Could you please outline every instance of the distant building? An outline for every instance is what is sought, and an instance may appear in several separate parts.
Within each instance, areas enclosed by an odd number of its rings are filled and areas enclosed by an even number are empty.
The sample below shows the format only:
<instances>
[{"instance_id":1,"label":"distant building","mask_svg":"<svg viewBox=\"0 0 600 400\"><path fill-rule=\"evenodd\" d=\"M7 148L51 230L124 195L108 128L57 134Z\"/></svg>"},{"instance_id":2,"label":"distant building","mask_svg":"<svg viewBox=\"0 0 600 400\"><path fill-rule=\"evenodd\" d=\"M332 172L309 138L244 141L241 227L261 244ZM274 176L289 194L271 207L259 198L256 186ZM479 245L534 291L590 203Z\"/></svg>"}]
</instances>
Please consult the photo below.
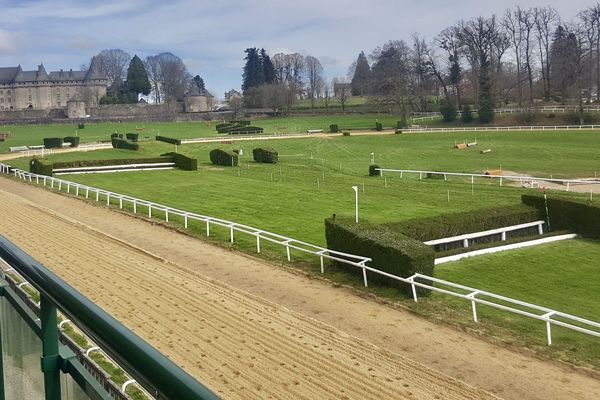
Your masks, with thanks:
<instances>
[{"instance_id":1,"label":"distant building","mask_svg":"<svg viewBox=\"0 0 600 400\"><path fill-rule=\"evenodd\" d=\"M89 107L97 106L99 99L106 95L107 79L100 71L97 61L93 58L88 71L63 71L63 70L47 73L43 65L39 65L37 70L31 71L24 71L20 65L16 67L0 67L0 110L47 109L66 107L68 101L76 95Z\"/></svg>"},{"instance_id":2,"label":"distant building","mask_svg":"<svg viewBox=\"0 0 600 400\"><path fill-rule=\"evenodd\" d=\"M211 111L213 106L213 96L206 89L202 94L197 85L192 84L187 94L183 98L184 107L184 111L189 113L198 112L202 112Z\"/></svg>"}]
</instances>

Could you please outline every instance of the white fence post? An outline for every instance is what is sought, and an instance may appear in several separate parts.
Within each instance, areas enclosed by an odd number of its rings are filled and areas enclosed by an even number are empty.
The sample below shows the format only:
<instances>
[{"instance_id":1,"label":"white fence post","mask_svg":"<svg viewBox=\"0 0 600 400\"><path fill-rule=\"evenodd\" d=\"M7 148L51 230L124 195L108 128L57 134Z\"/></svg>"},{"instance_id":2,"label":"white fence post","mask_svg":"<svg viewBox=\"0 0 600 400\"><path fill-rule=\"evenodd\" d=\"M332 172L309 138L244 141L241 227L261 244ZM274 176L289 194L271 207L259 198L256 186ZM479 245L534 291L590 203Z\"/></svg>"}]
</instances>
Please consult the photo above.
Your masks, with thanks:
<instances>
[{"instance_id":1,"label":"white fence post","mask_svg":"<svg viewBox=\"0 0 600 400\"><path fill-rule=\"evenodd\" d=\"M96 189L96 202L100 201L99 200L99 191L100 190Z\"/></svg>"},{"instance_id":2,"label":"white fence post","mask_svg":"<svg viewBox=\"0 0 600 400\"><path fill-rule=\"evenodd\" d=\"M188 227L188 214L184 214L184 226L186 230Z\"/></svg>"},{"instance_id":3,"label":"white fence post","mask_svg":"<svg viewBox=\"0 0 600 400\"><path fill-rule=\"evenodd\" d=\"M551 327L550 317L556 312L552 311L543 315L542 317L545 318L546 322L547 338L547 342L548 346L552 346Z\"/></svg>"},{"instance_id":4,"label":"white fence post","mask_svg":"<svg viewBox=\"0 0 600 400\"><path fill-rule=\"evenodd\" d=\"M232 224L230 224L230 242L233 243L234 241L234 225Z\"/></svg>"},{"instance_id":5,"label":"white fence post","mask_svg":"<svg viewBox=\"0 0 600 400\"><path fill-rule=\"evenodd\" d=\"M152 205L150 204L148 204L148 217L151 218L152 216Z\"/></svg>"},{"instance_id":6,"label":"white fence post","mask_svg":"<svg viewBox=\"0 0 600 400\"><path fill-rule=\"evenodd\" d=\"M133 211L135 215L137 212L137 202L134 198L133 203Z\"/></svg>"},{"instance_id":7,"label":"white fence post","mask_svg":"<svg viewBox=\"0 0 600 400\"><path fill-rule=\"evenodd\" d=\"M257 253L260 253L260 232L257 232L256 235L256 241Z\"/></svg>"},{"instance_id":8,"label":"white fence post","mask_svg":"<svg viewBox=\"0 0 600 400\"><path fill-rule=\"evenodd\" d=\"M207 237L210 236L210 219L207 219L206 222L206 235Z\"/></svg>"},{"instance_id":9,"label":"white fence post","mask_svg":"<svg viewBox=\"0 0 600 400\"><path fill-rule=\"evenodd\" d=\"M165 222L169 222L169 210L167 209L165 209Z\"/></svg>"},{"instance_id":10,"label":"white fence post","mask_svg":"<svg viewBox=\"0 0 600 400\"><path fill-rule=\"evenodd\" d=\"M474 297L481 292L477 291L476 291L466 295L468 296L466 297L471 299L472 310L473 318L474 322L478 322L477 312L476 307L476 302L474 301Z\"/></svg>"},{"instance_id":11,"label":"white fence post","mask_svg":"<svg viewBox=\"0 0 600 400\"><path fill-rule=\"evenodd\" d=\"M123 199L121 195L119 198L119 208L122 209L123 207Z\"/></svg>"}]
</instances>

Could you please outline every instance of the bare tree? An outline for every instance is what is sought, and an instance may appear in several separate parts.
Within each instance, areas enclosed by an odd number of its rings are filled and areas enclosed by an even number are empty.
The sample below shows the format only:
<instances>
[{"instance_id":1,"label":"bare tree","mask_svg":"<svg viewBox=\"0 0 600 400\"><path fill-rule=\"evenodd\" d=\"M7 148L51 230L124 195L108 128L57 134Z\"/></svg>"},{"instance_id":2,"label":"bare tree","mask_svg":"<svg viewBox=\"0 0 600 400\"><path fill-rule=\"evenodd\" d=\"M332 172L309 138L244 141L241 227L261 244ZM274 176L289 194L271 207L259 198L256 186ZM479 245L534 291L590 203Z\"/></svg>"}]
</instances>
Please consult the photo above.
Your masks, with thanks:
<instances>
[{"instance_id":1,"label":"bare tree","mask_svg":"<svg viewBox=\"0 0 600 400\"><path fill-rule=\"evenodd\" d=\"M317 58L309 55L305 57L306 72L307 80L307 93L311 104L311 108L314 112L315 106L315 101L321 92L322 87L324 82L323 77L323 69L321 64Z\"/></svg>"},{"instance_id":2,"label":"bare tree","mask_svg":"<svg viewBox=\"0 0 600 400\"><path fill-rule=\"evenodd\" d=\"M146 57L145 64L149 79L152 85L155 99L158 104L169 99L180 100L189 88L192 78L185 65L179 57L169 52L164 52L157 55Z\"/></svg>"},{"instance_id":3,"label":"bare tree","mask_svg":"<svg viewBox=\"0 0 600 400\"><path fill-rule=\"evenodd\" d=\"M330 104L332 95L332 88L329 82L325 81L323 83L323 99L326 111L330 110L329 109Z\"/></svg>"},{"instance_id":4,"label":"bare tree","mask_svg":"<svg viewBox=\"0 0 600 400\"><path fill-rule=\"evenodd\" d=\"M120 49L105 49L95 56L101 71L108 79L108 86L111 86L118 81L122 82L126 76L126 69L132 57L126 52Z\"/></svg>"},{"instance_id":5,"label":"bare tree","mask_svg":"<svg viewBox=\"0 0 600 400\"><path fill-rule=\"evenodd\" d=\"M539 52L544 90L544 96L547 101L550 97L551 89L551 79L550 75L551 67L550 52L551 36L556 24L559 20L558 12L551 6L534 8L534 14L536 33L539 46Z\"/></svg>"},{"instance_id":6,"label":"bare tree","mask_svg":"<svg viewBox=\"0 0 600 400\"><path fill-rule=\"evenodd\" d=\"M275 71L276 81L281 85L286 86L289 90L287 91L288 95L287 103L286 107L288 112L303 88L304 84L303 80L305 69L305 57L298 53L287 54L279 53L274 55L272 59Z\"/></svg>"},{"instance_id":7,"label":"bare tree","mask_svg":"<svg viewBox=\"0 0 600 400\"><path fill-rule=\"evenodd\" d=\"M447 58L448 79L454 90L457 108L460 107L460 83L462 79L461 56L462 58L462 46L458 38L458 27L450 27L443 30L436 39L437 44L446 52Z\"/></svg>"},{"instance_id":8,"label":"bare tree","mask_svg":"<svg viewBox=\"0 0 600 400\"><path fill-rule=\"evenodd\" d=\"M332 79L332 85L335 97L338 99L342 108L342 112L345 112L345 108L347 100L351 95L351 86L345 77L337 77Z\"/></svg>"},{"instance_id":9,"label":"bare tree","mask_svg":"<svg viewBox=\"0 0 600 400\"><path fill-rule=\"evenodd\" d=\"M503 18L502 24L511 42L515 57L516 64L518 105L520 108L522 105L523 92L522 85L522 78L521 74L522 70L522 63L521 59L524 34L524 29L522 15L521 17L522 11L518 5L515 11L507 9Z\"/></svg>"}]
</instances>

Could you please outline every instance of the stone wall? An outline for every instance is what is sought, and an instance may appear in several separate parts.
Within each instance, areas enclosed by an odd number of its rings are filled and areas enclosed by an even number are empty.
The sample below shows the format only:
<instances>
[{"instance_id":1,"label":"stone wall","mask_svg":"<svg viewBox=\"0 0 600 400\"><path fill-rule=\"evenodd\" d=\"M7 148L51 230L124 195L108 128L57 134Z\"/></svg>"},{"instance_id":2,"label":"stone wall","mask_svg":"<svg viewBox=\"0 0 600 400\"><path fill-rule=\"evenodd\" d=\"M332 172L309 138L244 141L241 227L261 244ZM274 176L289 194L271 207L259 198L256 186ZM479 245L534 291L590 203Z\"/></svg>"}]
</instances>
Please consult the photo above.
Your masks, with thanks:
<instances>
[{"instance_id":1,"label":"stone wall","mask_svg":"<svg viewBox=\"0 0 600 400\"><path fill-rule=\"evenodd\" d=\"M93 118L106 118L129 117L147 117L151 118L162 117L174 117L174 115L183 111L183 105L180 103L168 103L166 104L154 105L148 104L144 105L140 104L127 104L99 105L98 107L88 108L87 113Z\"/></svg>"},{"instance_id":2,"label":"stone wall","mask_svg":"<svg viewBox=\"0 0 600 400\"><path fill-rule=\"evenodd\" d=\"M41 120L61 118L66 118L66 114L64 109L24 109L26 110L10 111L0 111L0 121L13 122L18 122L23 120L28 121Z\"/></svg>"}]
</instances>

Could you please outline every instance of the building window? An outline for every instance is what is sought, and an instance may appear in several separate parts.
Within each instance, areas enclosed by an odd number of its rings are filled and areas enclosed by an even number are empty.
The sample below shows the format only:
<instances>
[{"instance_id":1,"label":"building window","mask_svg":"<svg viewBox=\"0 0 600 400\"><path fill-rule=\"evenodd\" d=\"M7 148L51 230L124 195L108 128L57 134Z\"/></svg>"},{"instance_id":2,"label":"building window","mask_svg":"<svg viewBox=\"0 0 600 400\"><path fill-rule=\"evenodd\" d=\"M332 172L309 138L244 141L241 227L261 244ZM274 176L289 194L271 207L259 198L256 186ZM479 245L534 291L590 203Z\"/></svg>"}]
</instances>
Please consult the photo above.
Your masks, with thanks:
<instances>
[{"instance_id":1,"label":"building window","mask_svg":"<svg viewBox=\"0 0 600 400\"><path fill-rule=\"evenodd\" d=\"M32 100L32 96L30 95L28 97L30 103Z\"/></svg>"},{"instance_id":2,"label":"building window","mask_svg":"<svg viewBox=\"0 0 600 400\"><path fill-rule=\"evenodd\" d=\"M0 103L4 103L4 98L0 98Z\"/></svg>"},{"instance_id":3,"label":"building window","mask_svg":"<svg viewBox=\"0 0 600 400\"><path fill-rule=\"evenodd\" d=\"M3 94L3 90L1 88L0 90L0 94Z\"/></svg>"},{"instance_id":4,"label":"building window","mask_svg":"<svg viewBox=\"0 0 600 400\"><path fill-rule=\"evenodd\" d=\"M10 96L7 100L8 103L11 103L11 99Z\"/></svg>"}]
</instances>

